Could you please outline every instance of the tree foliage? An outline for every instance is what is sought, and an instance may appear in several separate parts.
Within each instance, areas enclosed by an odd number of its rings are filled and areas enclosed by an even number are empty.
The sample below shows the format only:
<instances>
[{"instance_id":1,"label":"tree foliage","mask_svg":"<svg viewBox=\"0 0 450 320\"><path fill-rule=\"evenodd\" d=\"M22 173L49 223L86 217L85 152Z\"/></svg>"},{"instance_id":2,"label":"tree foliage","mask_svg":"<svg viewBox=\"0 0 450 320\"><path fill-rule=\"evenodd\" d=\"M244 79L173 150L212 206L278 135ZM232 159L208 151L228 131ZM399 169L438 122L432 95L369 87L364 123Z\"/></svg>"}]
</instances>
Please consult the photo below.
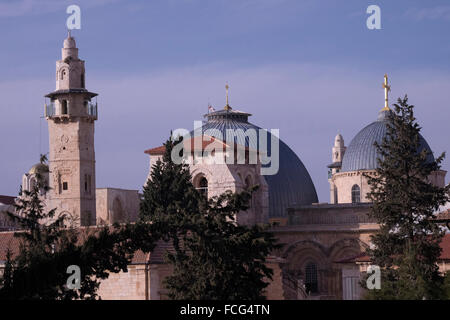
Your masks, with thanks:
<instances>
[{"instance_id":1,"label":"tree foliage","mask_svg":"<svg viewBox=\"0 0 450 320\"><path fill-rule=\"evenodd\" d=\"M169 140L165 144L166 151L161 161L157 161L153 168L150 178L144 190L144 198L141 208L141 218L157 225L164 239L173 244L173 250L168 252L166 258L173 267L173 274L165 279L170 298L175 299L211 300L216 299L264 299L264 290L268 285L267 280L271 279L272 270L266 266L266 259L270 252L278 247L272 234L267 231L268 226L257 225L250 227L237 224L235 218L237 213L248 209L252 193L256 188L239 193L228 192L207 200L194 187L187 164L176 164L172 161L171 153L175 144L182 142Z\"/></svg>"},{"instance_id":2,"label":"tree foliage","mask_svg":"<svg viewBox=\"0 0 450 320\"><path fill-rule=\"evenodd\" d=\"M0 299L43 299L47 300L62 299L94 299L99 298L96 292L102 279L106 279L110 272L126 271L134 252L139 248L149 251L153 248L155 242L148 224L125 225L106 227L78 228L71 225L64 227L66 217L54 218L55 209L47 210L42 201L42 194L49 190L42 176L42 172L37 172L37 182L30 191L23 190L15 205L15 212L8 215L19 224L22 230L15 233L20 239L20 249L18 255L12 259L9 252L3 286L0 290ZM66 284L68 278L67 269L71 265L77 265L81 269L80 290L69 289Z\"/></svg>"},{"instance_id":3,"label":"tree foliage","mask_svg":"<svg viewBox=\"0 0 450 320\"><path fill-rule=\"evenodd\" d=\"M374 264L381 267L381 290L370 290L367 298L376 299L434 299L442 297L442 278L439 273L437 263L441 250L439 244L444 233L440 225L434 222L435 212L449 200L448 194L449 190L448 186L444 188L435 185L428 179L432 173L439 170L444 154L432 161L420 141L420 128L414 116L414 106L409 104L406 96L394 105L394 112L389 112L386 136L381 144L375 144L380 156L378 161L379 167L374 175L367 176L371 190L366 197L374 203L370 214L380 223L380 229L372 238L373 248L368 251Z\"/></svg>"}]
</instances>

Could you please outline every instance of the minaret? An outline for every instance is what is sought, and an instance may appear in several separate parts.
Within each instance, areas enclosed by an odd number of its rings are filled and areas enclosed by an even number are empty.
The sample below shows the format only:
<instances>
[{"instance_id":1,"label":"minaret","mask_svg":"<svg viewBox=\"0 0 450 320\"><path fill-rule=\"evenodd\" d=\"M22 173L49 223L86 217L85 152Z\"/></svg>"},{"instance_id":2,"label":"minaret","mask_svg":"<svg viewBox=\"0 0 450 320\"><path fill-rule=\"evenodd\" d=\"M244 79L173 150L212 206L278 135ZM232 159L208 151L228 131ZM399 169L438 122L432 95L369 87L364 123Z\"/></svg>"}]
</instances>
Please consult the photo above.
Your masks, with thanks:
<instances>
[{"instance_id":1,"label":"minaret","mask_svg":"<svg viewBox=\"0 0 450 320\"><path fill-rule=\"evenodd\" d=\"M338 200L337 189L334 183L333 175L339 172L342 166L342 162L346 149L343 138L341 134L337 134L335 138L334 145L332 148L332 163L326 167L330 168L329 169L328 174L328 178L330 185L330 203L337 204Z\"/></svg>"},{"instance_id":2,"label":"minaret","mask_svg":"<svg viewBox=\"0 0 450 320\"><path fill-rule=\"evenodd\" d=\"M332 152L332 159L333 163L342 163L342 161L346 148L344 144L344 140L341 134L337 134L337 135L335 138L334 147L333 145Z\"/></svg>"},{"instance_id":3,"label":"minaret","mask_svg":"<svg viewBox=\"0 0 450 320\"><path fill-rule=\"evenodd\" d=\"M49 177L50 189L48 209L56 208L56 219L60 214L65 214L75 219L76 224L83 226L94 225L96 221L95 174L94 123L97 118L97 104L90 100L98 94L90 92L85 89L85 70L84 61L78 58L78 50L74 39L69 32L62 49L62 59L56 62L56 91L45 96L52 102L45 106L45 115L48 123L49 137Z\"/></svg>"}]
</instances>

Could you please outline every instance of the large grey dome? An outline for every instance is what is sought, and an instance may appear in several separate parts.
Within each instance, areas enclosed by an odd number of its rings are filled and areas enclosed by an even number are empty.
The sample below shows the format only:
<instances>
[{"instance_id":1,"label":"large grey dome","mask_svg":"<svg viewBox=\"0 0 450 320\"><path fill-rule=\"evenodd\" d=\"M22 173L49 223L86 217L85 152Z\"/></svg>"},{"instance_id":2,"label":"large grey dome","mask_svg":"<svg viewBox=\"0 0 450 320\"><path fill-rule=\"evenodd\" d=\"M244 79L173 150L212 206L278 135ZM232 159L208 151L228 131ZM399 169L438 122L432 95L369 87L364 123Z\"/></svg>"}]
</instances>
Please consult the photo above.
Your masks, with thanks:
<instances>
[{"instance_id":1,"label":"large grey dome","mask_svg":"<svg viewBox=\"0 0 450 320\"><path fill-rule=\"evenodd\" d=\"M350 143L345 153L343 158L341 171L372 170L378 168L378 153L374 143L381 144L383 139L386 135L387 129L387 111L381 111L377 120L364 128L356 135ZM420 136L420 141L419 152L425 149L429 152L428 155L427 161L432 162L434 159L432 152L428 144L424 138Z\"/></svg>"},{"instance_id":2,"label":"large grey dome","mask_svg":"<svg viewBox=\"0 0 450 320\"><path fill-rule=\"evenodd\" d=\"M307 205L318 202L317 194L314 185L310 176L304 165L298 157L284 142L279 139L279 170L276 175L264 175L269 187L269 218L276 217L287 217L287 208L296 205ZM256 130L259 136L259 127L248 122L248 118L251 114L233 110L229 107L225 109L204 115L208 120L203 124L202 129L203 134L207 130L207 134L222 139L226 139L226 129L242 129L242 131L235 131L236 135L234 139L236 144L244 145L253 149L271 154L271 133L264 131L267 135L267 150L263 150L251 141L243 134L247 129L252 128ZM217 137L213 131L219 132L223 137Z\"/></svg>"}]
</instances>

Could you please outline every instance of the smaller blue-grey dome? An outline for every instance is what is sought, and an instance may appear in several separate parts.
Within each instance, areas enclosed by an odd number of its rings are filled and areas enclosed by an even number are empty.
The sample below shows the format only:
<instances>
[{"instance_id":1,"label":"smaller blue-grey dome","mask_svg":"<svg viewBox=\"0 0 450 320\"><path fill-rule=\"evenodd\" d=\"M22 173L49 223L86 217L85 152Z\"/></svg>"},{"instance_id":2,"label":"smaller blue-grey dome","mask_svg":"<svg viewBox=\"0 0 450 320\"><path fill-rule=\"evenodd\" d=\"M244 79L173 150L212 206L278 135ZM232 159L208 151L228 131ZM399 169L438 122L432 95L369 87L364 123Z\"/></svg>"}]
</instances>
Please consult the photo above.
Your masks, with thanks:
<instances>
[{"instance_id":1,"label":"smaller blue-grey dome","mask_svg":"<svg viewBox=\"0 0 450 320\"><path fill-rule=\"evenodd\" d=\"M378 116L378 119L361 130L353 139L350 143L345 153L343 158L341 171L372 170L378 168L378 164L377 160L379 157L377 150L375 146L375 142L381 144L387 132L387 116L390 111L381 111ZM434 156L426 140L420 135L419 139L420 141L419 151L426 149L428 152L428 156L427 161L430 162L434 161Z\"/></svg>"}]
</instances>

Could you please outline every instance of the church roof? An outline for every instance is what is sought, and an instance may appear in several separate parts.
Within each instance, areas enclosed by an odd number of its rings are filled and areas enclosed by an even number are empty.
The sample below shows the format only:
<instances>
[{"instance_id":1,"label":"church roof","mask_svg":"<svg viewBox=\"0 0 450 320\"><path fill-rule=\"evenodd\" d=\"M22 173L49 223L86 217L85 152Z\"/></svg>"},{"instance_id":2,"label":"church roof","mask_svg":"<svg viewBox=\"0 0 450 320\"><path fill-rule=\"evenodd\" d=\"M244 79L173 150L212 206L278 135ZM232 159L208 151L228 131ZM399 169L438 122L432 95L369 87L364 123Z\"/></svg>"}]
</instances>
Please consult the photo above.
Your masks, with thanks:
<instances>
[{"instance_id":1,"label":"church roof","mask_svg":"<svg viewBox=\"0 0 450 320\"><path fill-rule=\"evenodd\" d=\"M15 202L15 197L11 196L0 195L0 204L9 205L13 205Z\"/></svg>"},{"instance_id":2,"label":"church roof","mask_svg":"<svg viewBox=\"0 0 450 320\"><path fill-rule=\"evenodd\" d=\"M304 165L295 153L281 140L276 137L274 137L279 144L279 170L277 174L264 176L269 188L269 218L280 217L287 217L287 208L298 205L307 205L318 202L317 194L314 185L310 176ZM233 133L234 144L244 146L247 148L255 150L259 153L264 154L271 155L271 133L253 124L248 122L248 118L251 114L245 112L234 110L228 105L223 110L215 111L204 115L207 120L202 127L202 134L211 136L227 143L227 130L231 129ZM258 138L260 134L266 135L267 147L259 146L259 139L253 141L244 133L249 129L254 129ZM163 154L165 147L158 147L147 150L144 152L151 155ZM192 131L191 136L195 137L198 132Z\"/></svg>"},{"instance_id":3,"label":"church roof","mask_svg":"<svg viewBox=\"0 0 450 320\"><path fill-rule=\"evenodd\" d=\"M304 205L318 202L317 194L311 178L307 170L299 158L281 139L274 137L279 144L279 170L277 174L264 176L269 188L269 218L280 217L287 217L287 208L296 205ZM264 154L271 155L271 140L272 134L265 130L260 131L261 128L249 122L248 118L251 114L225 107L225 109L207 114L205 116L207 120L202 127L203 134L214 136L220 135L223 140L227 141L227 129L232 129L234 133L234 143L243 145ZM259 139L252 141L244 132L249 129L254 129L258 137L262 134L266 135L267 147L258 144ZM191 131L191 135L196 133Z\"/></svg>"},{"instance_id":4,"label":"church roof","mask_svg":"<svg viewBox=\"0 0 450 320\"><path fill-rule=\"evenodd\" d=\"M44 173L49 171L48 165L41 163L36 163L38 164L33 165L28 172L29 174Z\"/></svg>"},{"instance_id":5,"label":"church roof","mask_svg":"<svg viewBox=\"0 0 450 320\"><path fill-rule=\"evenodd\" d=\"M203 137L195 137L182 142L186 145L185 146L190 144L190 150L195 151L197 150L197 146L201 144L201 150L207 149L207 146L211 150L213 149L218 150L222 147L224 152L225 152L228 146L225 142L214 137L210 137L206 135L201 136ZM159 147L151 148L143 152L150 155L163 155L166 149L164 145ZM248 147L242 147L249 150ZM198 142L196 140L202 140ZM238 145L235 146L238 147Z\"/></svg>"},{"instance_id":6,"label":"church roof","mask_svg":"<svg viewBox=\"0 0 450 320\"><path fill-rule=\"evenodd\" d=\"M387 115L389 111L381 111L379 114L378 119L365 127L356 135L350 143L345 153L343 158L341 171L372 170L378 168L378 164L377 160L379 157L377 150L374 144L376 142L380 145L387 133ZM429 153L427 161L432 162L434 159L432 152L428 144L424 138L420 136L420 144L419 151L426 149Z\"/></svg>"}]
</instances>

